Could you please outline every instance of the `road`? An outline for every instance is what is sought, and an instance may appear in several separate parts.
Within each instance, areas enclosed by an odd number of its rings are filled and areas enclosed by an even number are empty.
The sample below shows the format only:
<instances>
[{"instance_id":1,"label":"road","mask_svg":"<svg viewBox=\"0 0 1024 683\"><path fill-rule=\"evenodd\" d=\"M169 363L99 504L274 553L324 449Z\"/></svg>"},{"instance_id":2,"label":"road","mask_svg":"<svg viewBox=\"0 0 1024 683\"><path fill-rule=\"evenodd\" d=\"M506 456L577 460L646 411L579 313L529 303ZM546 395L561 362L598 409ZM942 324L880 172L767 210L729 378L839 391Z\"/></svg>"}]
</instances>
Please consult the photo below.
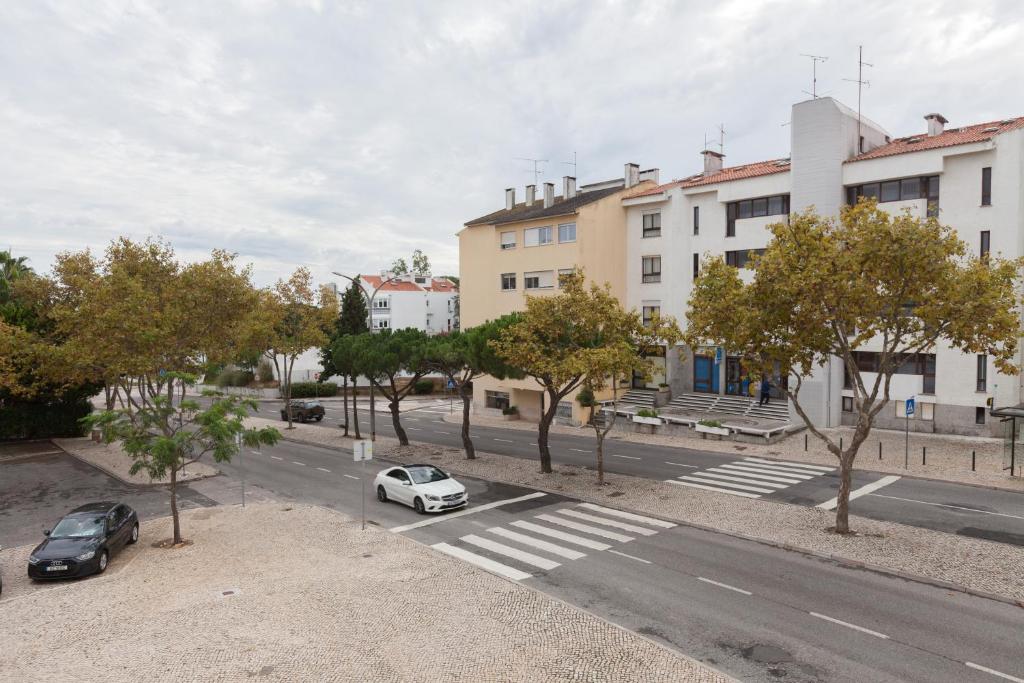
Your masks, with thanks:
<instances>
[{"instance_id":1,"label":"road","mask_svg":"<svg viewBox=\"0 0 1024 683\"><path fill-rule=\"evenodd\" d=\"M606 444L606 470L610 472L713 488L731 493L808 506L820 505L835 497L839 484L838 469L772 462L763 459L690 449L611 440ZM881 487L851 501L851 512L862 516L1010 544L1024 546L1024 494L935 480L893 477L874 472L854 471L853 490L872 485ZM402 413L402 422L410 440L461 448L459 426L441 420L449 411L447 402L436 401ZM479 450L532 460L538 458L535 432L473 425L470 432ZM553 461L589 467L594 465L594 437L585 431L579 436L552 433L550 443ZM321 426L334 429L344 416L341 403L324 402L327 416ZM393 437L390 413L380 409L375 423L380 434ZM267 401L260 403L260 416L279 419L281 404ZM369 432L366 399L360 398L360 423L365 437Z\"/></svg>"}]
</instances>

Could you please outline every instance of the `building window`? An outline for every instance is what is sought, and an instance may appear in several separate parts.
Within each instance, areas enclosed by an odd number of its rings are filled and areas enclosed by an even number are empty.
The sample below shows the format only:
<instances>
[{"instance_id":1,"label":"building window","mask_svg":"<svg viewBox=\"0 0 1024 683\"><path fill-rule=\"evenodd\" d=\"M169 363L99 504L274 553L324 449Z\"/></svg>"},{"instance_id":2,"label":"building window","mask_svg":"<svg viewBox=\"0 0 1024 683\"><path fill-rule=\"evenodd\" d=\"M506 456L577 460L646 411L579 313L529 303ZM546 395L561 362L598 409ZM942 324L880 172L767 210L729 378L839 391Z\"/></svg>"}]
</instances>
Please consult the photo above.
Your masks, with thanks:
<instances>
[{"instance_id":1,"label":"building window","mask_svg":"<svg viewBox=\"0 0 1024 683\"><path fill-rule=\"evenodd\" d=\"M389 309L390 305L389 299L386 298L382 299L374 299L374 309Z\"/></svg>"},{"instance_id":2,"label":"building window","mask_svg":"<svg viewBox=\"0 0 1024 683\"><path fill-rule=\"evenodd\" d=\"M661 281L661 256L646 256L642 258L642 283L656 283Z\"/></svg>"},{"instance_id":3,"label":"building window","mask_svg":"<svg viewBox=\"0 0 1024 683\"><path fill-rule=\"evenodd\" d=\"M507 232L502 232L500 238L501 250L514 249L516 246L516 231L509 231Z\"/></svg>"},{"instance_id":4,"label":"building window","mask_svg":"<svg viewBox=\"0 0 1024 683\"><path fill-rule=\"evenodd\" d=\"M980 246L979 253L980 257L984 258L988 256L990 252L990 231L986 230L980 232Z\"/></svg>"},{"instance_id":5,"label":"building window","mask_svg":"<svg viewBox=\"0 0 1024 683\"><path fill-rule=\"evenodd\" d=\"M693 279L696 280L699 274L699 254L695 253L694 252L692 260L692 271Z\"/></svg>"},{"instance_id":6,"label":"building window","mask_svg":"<svg viewBox=\"0 0 1024 683\"><path fill-rule=\"evenodd\" d=\"M763 255L766 249L755 249L753 250L745 250L729 251L725 252L725 258L727 265L739 268L744 268L749 261L750 261L750 254Z\"/></svg>"},{"instance_id":7,"label":"building window","mask_svg":"<svg viewBox=\"0 0 1024 683\"><path fill-rule=\"evenodd\" d=\"M930 403L920 403L919 405L920 419L926 421L934 421L934 404Z\"/></svg>"},{"instance_id":8,"label":"building window","mask_svg":"<svg viewBox=\"0 0 1024 683\"><path fill-rule=\"evenodd\" d=\"M936 365L935 354L919 353L915 354L906 354L898 360L894 373L898 375L919 375L923 376L922 393L931 395L935 394L935 385ZM853 351L852 354L854 362L859 372L877 373L880 369L880 354L876 352ZM849 378L844 378L845 386L851 386Z\"/></svg>"},{"instance_id":9,"label":"building window","mask_svg":"<svg viewBox=\"0 0 1024 683\"><path fill-rule=\"evenodd\" d=\"M693 235L699 235L700 217L700 206L693 206Z\"/></svg>"},{"instance_id":10,"label":"building window","mask_svg":"<svg viewBox=\"0 0 1024 683\"><path fill-rule=\"evenodd\" d=\"M844 396L842 399L842 411L847 412L853 412L854 407L853 404L853 397Z\"/></svg>"},{"instance_id":11,"label":"building window","mask_svg":"<svg viewBox=\"0 0 1024 683\"><path fill-rule=\"evenodd\" d=\"M560 269L557 271L558 279L558 286L563 286L563 277L571 275L576 272L574 268L569 268L567 269Z\"/></svg>"},{"instance_id":12,"label":"building window","mask_svg":"<svg viewBox=\"0 0 1024 683\"><path fill-rule=\"evenodd\" d=\"M987 392L987 355L983 354L977 355L976 391L981 392Z\"/></svg>"},{"instance_id":13,"label":"building window","mask_svg":"<svg viewBox=\"0 0 1024 683\"><path fill-rule=\"evenodd\" d=\"M642 235L644 238L653 237L657 237L661 235L661 215L659 211L658 213L643 214L643 231Z\"/></svg>"},{"instance_id":14,"label":"building window","mask_svg":"<svg viewBox=\"0 0 1024 683\"><path fill-rule=\"evenodd\" d=\"M642 322L645 327L650 327L653 322L654 315L660 315L660 305L644 305L642 308Z\"/></svg>"},{"instance_id":15,"label":"building window","mask_svg":"<svg viewBox=\"0 0 1024 683\"><path fill-rule=\"evenodd\" d=\"M534 271L534 272L524 272L524 287L526 290L545 289L553 288L554 284L554 276L553 271Z\"/></svg>"},{"instance_id":16,"label":"building window","mask_svg":"<svg viewBox=\"0 0 1024 683\"><path fill-rule=\"evenodd\" d=\"M982 169L982 182L981 205L986 206L991 206L991 182L992 178L991 171L992 171L991 167L986 167Z\"/></svg>"},{"instance_id":17,"label":"building window","mask_svg":"<svg viewBox=\"0 0 1024 683\"><path fill-rule=\"evenodd\" d=\"M426 278L424 277L417 277L419 276L413 278L416 284L425 284L426 282Z\"/></svg>"},{"instance_id":18,"label":"building window","mask_svg":"<svg viewBox=\"0 0 1024 683\"><path fill-rule=\"evenodd\" d=\"M375 329L387 329L390 327L390 323L389 319L376 319L373 321Z\"/></svg>"},{"instance_id":19,"label":"building window","mask_svg":"<svg viewBox=\"0 0 1024 683\"><path fill-rule=\"evenodd\" d=\"M486 390L485 393L485 405L487 408L502 409L508 408L510 405L509 393L505 392Z\"/></svg>"},{"instance_id":20,"label":"building window","mask_svg":"<svg viewBox=\"0 0 1024 683\"><path fill-rule=\"evenodd\" d=\"M517 286L515 273L503 273L501 276L501 289L504 291L508 291L515 290Z\"/></svg>"},{"instance_id":21,"label":"building window","mask_svg":"<svg viewBox=\"0 0 1024 683\"><path fill-rule=\"evenodd\" d=\"M558 225L558 231L559 235L558 237L559 243L567 243L576 241L576 223L567 223Z\"/></svg>"},{"instance_id":22,"label":"building window","mask_svg":"<svg viewBox=\"0 0 1024 683\"><path fill-rule=\"evenodd\" d=\"M937 208L939 189L939 176L930 176L926 177L914 177L847 187L847 204L854 206L860 197L875 198L879 203L912 200L924 198L929 199L929 216L937 215ZM935 205L935 213L931 213L933 201Z\"/></svg>"},{"instance_id":23,"label":"building window","mask_svg":"<svg viewBox=\"0 0 1024 683\"><path fill-rule=\"evenodd\" d=\"M986 411L985 407L976 407L975 416L975 423L979 425L984 425L986 421Z\"/></svg>"},{"instance_id":24,"label":"building window","mask_svg":"<svg viewBox=\"0 0 1024 683\"><path fill-rule=\"evenodd\" d=\"M788 194L732 202L727 205L727 224L726 237L735 237L735 220L776 215L784 215L789 213L789 204L790 198Z\"/></svg>"},{"instance_id":25,"label":"building window","mask_svg":"<svg viewBox=\"0 0 1024 683\"><path fill-rule=\"evenodd\" d=\"M550 244L552 243L552 226L546 226L542 227L524 229L524 247L532 247Z\"/></svg>"},{"instance_id":26,"label":"building window","mask_svg":"<svg viewBox=\"0 0 1024 683\"><path fill-rule=\"evenodd\" d=\"M560 401L556 409L556 417L560 418L571 419L572 415L572 401Z\"/></svg>"}]
</instances>

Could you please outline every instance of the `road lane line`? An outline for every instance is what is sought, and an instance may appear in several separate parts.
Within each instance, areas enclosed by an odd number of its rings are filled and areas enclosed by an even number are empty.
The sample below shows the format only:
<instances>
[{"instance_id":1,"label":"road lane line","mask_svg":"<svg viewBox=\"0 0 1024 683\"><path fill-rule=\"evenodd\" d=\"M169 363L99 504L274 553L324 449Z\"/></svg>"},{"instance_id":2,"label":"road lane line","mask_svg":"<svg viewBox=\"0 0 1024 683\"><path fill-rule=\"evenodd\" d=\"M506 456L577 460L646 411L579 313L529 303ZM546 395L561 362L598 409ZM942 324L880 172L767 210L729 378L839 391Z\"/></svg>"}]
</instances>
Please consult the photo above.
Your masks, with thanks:
<instances>
[{"instance_id":1,"label":"road lane line","mask_svg":"<svg viewBox=\"0 0 1024 683\"><path fill-rule=\"evenodd\" d=\"M514 443L514 441L513 440L497 438L492 439L495 441L509 443Z\"/></svg>"},{"instance_id":2,"label":"road lane line","mask_svg":"<svg viewBox=\"0 0 1024 683\"><path fill-rule=\"evenodd\" d=\"M640 457L632 456L628 456L616 454L612 454L611 457L615 457L625 459L638 460L642 459Z\"/></svg>"},{"instance_id":3,"label":"road lane line","mask_svg":"<svg viewBox=\"0 0 1024 683\"><path fill-rule=\"evenodd\" d=\"M1024 519L1024 516L1010 515L1012 514L988 511L969 507L923 501L913 499L909 499L881 494L871 493L870 496L878 497L908 502L913 502L928 505L962 510L984 514L1006 517L1017 519Z\"/></svg>"},{"instance_id":4,"label":"road lane line","mask_svg":"<svg viewBox=\"0 0 1024 683\"><path fill-rule=\"evenodd\" d=\"M583 524L567 519L553 515L542 514L534 516L538 519L569 528L576 531L610 539L625 543L634 540L634 537Z\"/></svg>"},{"instance_id":5,"label":"road lane line","mask_svg":"<svg viewBox=\"0 0 1024 683\"><path fill-rule=\"evenodd\" d=\"M534 492L526 495L514 498L501 500L476 506L456 512L448 513L443 516L425 520L405 525L394 527L388 530L394 533L398 533L442 522L448 520L510 504L521 502L545 496L547 494L543 492Z\"/></svg>"},{"instance_id":6,"label":"road lane line","mask_svg":"<svg viewBox=\"0 0 1024 683\"><path fill-rule=\"evenodd\" d=\"M357 480L360 478L355 476L347 474L342 475L353 480Z\"/></svg>"},{"instance_id":7,"label":"road lane line","mask_svg":"<svg viewBox=\"0 0 1024 683\"><path fill-rule=\"evenodd\" d=\"M454 434L453 432L449 432L437 430L433 430L433 433L438 434L446 435L450 435Z\"/></svg>"},{"instance_id":8,"label":"road lane line","mask_svg":"<svg viewBox=\"0 0 1024 683\"><path fill-rule=\"evenodd\" d=\"M1000 678L1018 683L1024 683L1024 679L1000 672L996 670L968 661L964 663L967 667L981 671Z\"/></svg>"},{"instance_id":9,"label":"road lane line","mask_svg":"<svg viewBox=\"0 0 1024 683\"><path fill-rule=\"evenodd\" d=\"M683 467L696 469L699 467L697 466L691 465L673 462L665 461L665 465L666 464Z\"/></svg>"},{"instance_id":10,"label":"road lane line","mask_svg":"<svg viewBox=\"0 0 1024 683\"><path fill-rule=\"evenodd\" d=\"M578 507L600 512L607 515L614 516L663 528L672 528L677 526L677 524L670 522L605 507L589 503L582 503Z\"/></svg>"},{"instance_id":11,"label":"road lane line","mask_svg":"<svg viewBox=\"0 0 1024 683\"><path fill-rule=\"evenodd\" d=\"M590 453L593 451L588 450L572 448L568 449L570 450L583 453Z\"/></svg>"},{"instance_id":12,"label":"road lane line","mask_svg":"<svg viewBox=\"0 0 1024 683\"><path fill-rule=\"evenodd\" d=\"M755 494L738 491L727 491L720 488L685 482L672 479L664 480L667 483L688 487L723 493L751 498L760 498L760 494Z\"/></svg>"},{"instance_id":13,"label":"road lane line","mask_svg":"<svg viewBox=\"0 0 1024 683\"><path fill-rule=\"evenodd\" d=\"M300 462L296 461L291 461L292 463L300 466L306 466L305 463Z\"/></svg>"},{"instance_id":14,"label":"road lane line","mask_svg":"<svg viewBox=\"0 0 1024 683\"><path fill-rule=\"evenodd\" d=\"M407 427L405 428L411 431L422 431L422 428L412 427Z\"/></svg>"},{"instance_id":15,"label":"road lane line","mask_svg":"<svg viewBox=\"0 0 1024 683\"><path fill-rule=\"evenodd\" d=\"M849 499L850 501L878 490L901 479L899 475L887 475L874 482L870 483L855 490L849 493ZM832 510L838 505L838 498L834 497L816 506L818 508L826 510Z\"/></svg>"},{"instance_id":16,"label":"road lane line","mask_svg":"<svg viewBox=\"0 0 1024 683\"><path fill-rule=\"evenodd\" d=\"M435 549L491 572L516 581L532 577L530 574L460 548L444 543L438 543L430 546Z\"/></svg>"},{"instance_id":17,"label":"road lane line","mask_svg":"<svg viewBox=\"0 0 1024 683\"><path fill-rule=\"evenodd\" d=\"M256 450L250 450L251 453L256 455L260 455L261 453L260 451Z\"/></svg>"},{"instance_id":18,"label":"road lane line","mask_svg":"<svg viewBox=\"0 0 1024 683\"><path fill-rule=\"evenodd\" d=\"M316 468L316 469L323 472L330 473L330 470L325 468L319 467Z\"/></svg>"},{"instance_id":19,"label":"road lane line","mask_svg":"<svg viewBox=\"0 0 1024 683\"><path fill-rule=\"evenodd\" d=\"M809 612L810 615L824 620L856 630L883 639L889 639L889 636L882 633L840 620L815 612Z\"/></svg>"},{"instance_id":20,"label":"road lane line","mask_svg":"<svg viewBox=\"0 0 1024 683\"><path fill-rule=\"evenodd\" d=\"M579 559L586 556L587 554L559 546L559 545L499 527L492 527L487 529L488 532L549 553L571 560Z\"/></svg>"},{"instance_id":21,"label":"road lane line","mask_svg":"<svg viewBox=\"0 0 1024 683\"><path fill-rule=\"evenodd\" d=\"M557 530L541 526L533 523L520 520L510 521L510 525L564 541L592 549L601 551L611 549L610 545Z\"/></svg>"},{"instance_id":22,"label":"road lane line","mask_svg":"<svg viewBox=\"0 0 1024 683\"><path fill-rule=\"evenodd\" d=\"M749 596L753 594L748 591L723 583L703 577L697 577L699 581L714 585L726 589Z\"/></svg>"},{"instance_id":23,"label":"road lane line","mask_svg":"<svg viewBox=\"0 0 1024 683\"><path fill-rule=\"evenodd\" d=\"M279 460L279 461L283 460L283 458L276 456L271 456L272 459Z\"/></svg>"},{"instance_id":24,"label":"road lane line","mask_svg":"<svg viewBox=\"0 0 1024 683\"><path fill-rule=\"evenodd\" d=\"M614 550L609 550L608 552L641 562L647 564L652 564L652 561L647 560Z\"/></svg>"},{"instance_id":25,"label":"road lane line","mask_svg":"<svg viewBox=\"0 0 1024 683\"><path fill-rule=\"evenodd\" d=\"M559 567L560 563L498 542L471 534L461 537L460 540L490 551L545 570L550 570Z\"/></svg>"},{"instance_id":26,"label":"road lane line","mask_svg":"<svg viewBox=\"0 0 1024 683\"><path fill-rule=\"evenodd\" d=\"M634 524L630 524L585 513L570 509L563 509L558 511L561 514L570 516L579 519L615 528L645 536L650 536L654 535L658 532L652 529L640 527Z\"/></svg>"},{"instance_id":27,"label":"road lane line","mask_svg":"<svg viewBox=\"0 0 1024 683\"><path fill-rule=\"evenodd\" d=\"M535 443L531 443L528 445L536 447L539 444Z\"/></svg>"}]
</instances>

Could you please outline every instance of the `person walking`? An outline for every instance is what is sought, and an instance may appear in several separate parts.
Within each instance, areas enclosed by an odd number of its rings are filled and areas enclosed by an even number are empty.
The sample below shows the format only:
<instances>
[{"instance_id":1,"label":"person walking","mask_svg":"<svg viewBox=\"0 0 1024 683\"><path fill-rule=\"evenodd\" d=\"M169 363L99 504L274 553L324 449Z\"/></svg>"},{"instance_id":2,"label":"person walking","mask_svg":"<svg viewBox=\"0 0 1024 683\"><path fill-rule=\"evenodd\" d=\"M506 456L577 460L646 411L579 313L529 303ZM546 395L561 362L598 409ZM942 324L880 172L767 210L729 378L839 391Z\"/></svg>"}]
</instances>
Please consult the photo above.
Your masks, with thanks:
<instances>
[{"instance_id":1,"label":"person walking","mask_svg":"<svg viewBox=\"0 0 1024 683\"><path fill-rule=\"evenodd\" d=\"M767 376L763 376L760 386L760 393L759 406L762 405L768 404L770 400L770 383Z\"/></svg>"}]
</instances>

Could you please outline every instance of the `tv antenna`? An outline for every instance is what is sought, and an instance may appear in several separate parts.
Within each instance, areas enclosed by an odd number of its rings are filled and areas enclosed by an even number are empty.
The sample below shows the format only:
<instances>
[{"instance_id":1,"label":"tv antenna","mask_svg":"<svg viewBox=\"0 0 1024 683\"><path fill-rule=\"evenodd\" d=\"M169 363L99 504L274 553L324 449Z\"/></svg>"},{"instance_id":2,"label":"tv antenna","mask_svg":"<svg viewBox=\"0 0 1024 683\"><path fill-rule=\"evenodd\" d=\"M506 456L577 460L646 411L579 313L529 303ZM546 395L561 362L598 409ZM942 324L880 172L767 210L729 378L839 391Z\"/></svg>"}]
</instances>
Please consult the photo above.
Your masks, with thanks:
<instances>
[{"instance_id":1,"label":"tv antenna","mask_svg":"<svg viewBox=\"0 0 1024 683\"><path fill-rule=\"evenodd\" d=\"M542 171L539 165L548 163L548 159L520 158L515 159L531 162L533 165L534 184L535 186L539 184L539 178Z\"/></svg>"},{"instance_id":2,"label":"tv antenna","mask_svg":"<svg viewBox=\"0 0 1024 683\"><path fill-rule=\"evenodd\" d=\"M573 153L573 160L570 162L566 161L560 162L561 164L568 165L572 166L573 170L573 178L578 178L577 173L577 153L575 150Z\"/></svg>"},{"instance_id":3,"label":"tv antenna","mask_svg":"<svg viewBox=\"0 0 1024 683\"><path fill-rule=\"evenodd\" d=\"M803 90L804 93L811 95L814 100L818 98L816 85L817 81L816 74L816 69L817 63L827 61L828 57L824 56L802 53L799 55L811 59L812 63L812 89L810 92Z\"/></svg>"},{"instance_id":4,"label":"tv antenna","mask_svg":"<svg viewBox=\"0 0 1024 683\"><path fill-rule=\"evenodd\" d=\"M719 140L718 145L720 149L720 154L724 157L724 144L725 134L724 124L720 123L718 126L719 136Z\"/></svg>"},{"instance_id":5,"label":"tv antenna","mask_svg":"<svg viewBox=\"0 0 1024 683\"><path fill-rule=\"evenodd\" d=\"M858 48L858 79L842 79L845 81L858 83L857 113L858 117L858 153L863 153L862 118L861 110L862 94L862 90L864 86L870 87L870 82L863 79L863 66L872 67L874 65L863 61L863 47L861 44Z\"/></svg>"}]
</instances>

